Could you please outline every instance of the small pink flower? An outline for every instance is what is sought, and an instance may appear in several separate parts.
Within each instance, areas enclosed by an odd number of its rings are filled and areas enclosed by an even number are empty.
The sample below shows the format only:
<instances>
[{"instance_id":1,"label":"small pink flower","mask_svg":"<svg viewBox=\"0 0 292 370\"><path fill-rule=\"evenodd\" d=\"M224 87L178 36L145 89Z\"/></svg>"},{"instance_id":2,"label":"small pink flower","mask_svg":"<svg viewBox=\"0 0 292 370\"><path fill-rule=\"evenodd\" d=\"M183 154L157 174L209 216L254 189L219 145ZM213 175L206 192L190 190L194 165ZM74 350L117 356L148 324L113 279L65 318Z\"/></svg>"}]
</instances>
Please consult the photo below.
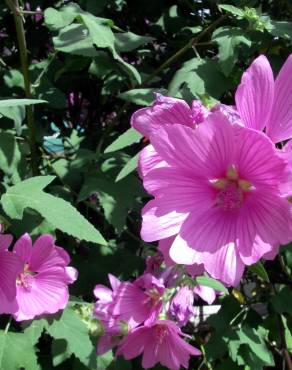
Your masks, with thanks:
<instances>
[{"instance_id":1,"label":"small pink flower","mask_svg":"<svg viewBox=\"0 0 292 370\"><path fill-rule=\"evenodd\" d=\"M52 236L48 235L42 235L33 244L28 234L24 234L15 244L13 253L21 259L22 263L22 270L18 275L16 281L16 296L15 301L18 306L18 310L13 315L16 321L29 320L37 316L56 313L59 309L64 309L68 302L69 296L68 289L68 285L74 282L77 277L77 271L72 267L68 267L70 260L69 256L65 250L55 245Z\"/></svg>"},{"instance_id":2,"label":"small pink flower","mask_svg":"<svg viewBox=\"0 0 292 370\"><path fill-rule=\"evenodd\" d=\"M199 350L189 344L182 339L183 334L179 328L174 322L168 320L154 321L151 325L139 327L130 332L121 342L118 348L117 355L123 355L127 361L139 356L143 352L142 367L146 369L153 367L158 363L172 370L178 370L181 366L187 369L189 364L190 355L198 356L202 353Z\"/></svg>"},{"instance_id":3,"label":"small pink flower","mask_svg":"<svg viewBox=\"0 0 292 370\"><path fill-rule=\"evenodd\" d=\"M129 282L122 282L119 286L115 294L114 302L111 310L111 314L119 316L120 320L126 321L131 328L136 326L146 321L156 319L162 308L162 298L164 291L164 285L151 274L147 273L136 279L133 283Z\"/></svg>"},{"instance_id":4,"label":"small pink flower","mask_svg":"<svg viewBox=\"0 0 292 370\"><path fill-rule=\"evenodd\" d=\"M174 317L175 317L179 325L182 326L186 325L191 315L194 315L194 305L193 307L194 299L194 290L187 286L182 286L178 291L173 298L170 305L170 314Z\"/></svg>"}]
</instances>

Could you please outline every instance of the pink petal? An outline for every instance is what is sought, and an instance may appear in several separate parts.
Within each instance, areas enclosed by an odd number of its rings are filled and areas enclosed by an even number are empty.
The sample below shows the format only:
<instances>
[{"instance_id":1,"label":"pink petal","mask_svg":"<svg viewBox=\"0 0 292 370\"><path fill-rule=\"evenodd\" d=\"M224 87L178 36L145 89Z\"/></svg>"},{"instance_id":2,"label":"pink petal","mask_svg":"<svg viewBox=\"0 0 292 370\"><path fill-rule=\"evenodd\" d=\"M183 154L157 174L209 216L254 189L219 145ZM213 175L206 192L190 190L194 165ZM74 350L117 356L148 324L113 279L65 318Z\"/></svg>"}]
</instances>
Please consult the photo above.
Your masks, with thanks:
<instances>
[{"instance_id":1,"label":"pink petal","mask_svg":"<svg viewBox=\"0 0 292 370\"><path fill-rule=\"evenodd\" d=\"M219 178L224 176L229 165L233 164L234 150L234 131L227 119L221 112L215 112L209 116L204 123L195 130L189 128L181 125L167 125L163 128L154 132L151 136L151 142L158 153L169 165L180 168L187 174L191 174L196 177L205 178L209 177L214 178Z\"/></svg>"},{"instance_id":2,"label":"pink petal","mask_svg":"<svg viewBox=\"0 0 292 370\"><path fill-rule=\"evenodd\" d=\"M100 300L105 301L111 302L112 300L112 293L113 293L110 289L103 285L99 284L95 286L94 290L94 294L96 298Z\"/></svg>"},{"instance_id":3,"label":"pink petal","mask_svg":"<svg viewBox=\"0 0 292 370\"><path fill-rule=\"evenodd\" d=\"M48 263L52 265L53 265L51 257L51 254L53 250L54 246L54 240L52 236L50 235L41 235L35 242L33 246L33 250L30 263L30 269L33 271L37 271L44 266L44 264Z\"/></svg>"},{"instance_id":4,"label":"pink petal","mask_svg":"<svg viewBox=\"0 0 292 370\"><path fill-rule=\"evenodd\" d=\"M266 57L262 55L255 59L242 77L241 84L238 86L235 97L237 108L244 123L247 128L252 128L256 130L262 130L267 125L270 115L273 103L274 91L274 84L273 73Z\"/></svg>"},{"instance_id":5,"label":"pink petal","mask_svg":"<svg viewBox=\"0 0 292 370\"><path fill-rule=\"evenodd\" d=\"M15 313L18 309L18 307L16 299L10 300L8 300L8 299L2 290L0 288L0 314L11 314Z\"/></svg>"},{"instance_id":6,"label":"pink petal","mask_svg":"<svg viewBox=\"0 0 292 370\"><path fill-rule=\"evenodd\" d=\"M223 211L219 208L213 207L201 214L200 211L191 213L187 219L183 224L178 236L173 244L181 243L180 239L185 240L188 246L196 251L202 252L203 251L212 252L212 253L219 249L220 247L228 244L236 240L236 225L237 213ZM195 260L192 262L203 263L203 261Z\"/></svg>"},{"instance_id":7,"label":"pink petal","mask_svg":"<svg viewBox=\"0 0 292 370\"><path fill-rule=\"evenodd\" d=\"M117 355L123 354L126 360L129 360L134 358L140 355L144 350L145 344L148 340L150 335L150 329L147 327L140 327L132 331L123 339L118 348Z\"/></svg>"},{"instance_id":8,"label":"pink petal","mask_svg":"<svg viewBox=\"0 0 292 370\"><path fill-rule=\"evenodd\" d=\"M279 73L276 79L275 86L275 90L274 101L272 109L271 116L267 125L267 134L273 142L279 142L291 138L292 134L292 54L290 54L282 68Z\"/></svg>"},{"instance_id":9,"label":"pink petal","mask_svg":"<svg viewBox=\"0 0 292 370\"><path fill-rule=\"evenodd\" d=\"M142 367L145 369L153 368L158 361L157 357L158 353L158 349L155 340L149 336L149 337L146 343L145 342L145 347L143 352L142 363Z\"/></svg>"},{"instance_id":10,"label":"pink petal","mask_svg":"<svg viewBox=\"0 0 292 370\"><path fill-rule=\"evenodd\" d=\"M3 250L7 250L11 243L12 243L13 237L11 234L1 234L0 232L0 251Z\"/></svg>"},{"instance_id":11,"label":"pink petal","mask_svg":"<svg viewBox=\"0 0 292 370\"><path fill-rule=\"evenodd\" d=\"M111 287L113 291L116 291L117 289L121 283L121 282L118 278L111 274L108 274L108 278L110 282Z\"/></svg>"},{"instance_id":12,"label":"pink petal","mask_svg":"<svg viewBox=\"0 0 292 370\"><path fill-rule=\"evenodd\" d=\"M24 263L29 263L31 258L32 250L32 242L30 237L27 233L23 235L16 241L13 250L21 259Z\"/></svg>"},{"instance_id":13,"label":"pink petal","mask_svg":"<svg viewBox=\"0 0 292 370\"><path fill-rule=\"evenodd\" d=\"M64 267L67 278L67 284L71 284L75 282L77 280L78 276L78 270L71 266L69 266Z\"/></svg>"},{"instance_id":14,"label":"pink petal","mask_svg":"<svg viewBox=\"0 0 292 370\"><path fill-rule=\"evenodd\" d=\"M235 286L239 283L243 273L245 266L240 257L236 247L234 243L230 243L223 246L214 253L206 253L203 257L204 261L204 265L208 273L214 278L222 281L227 285Z\"/></svg>"},{"instance_id":15,"label":"pink petal","mask_svg":"<svg viewBox=\"0 0 292 370\"><path fill-rule=\"evenodd\" d=\"M147 145L140 153L139 157L138 168L139 174L142 179L147 175L149 171L153 170L153 169L167 166L167 163L161 159L161 158L155 150L153 146L151 145Z\"/></svg>"},{"instance_id":16,"label":"pink petal","mask_svg":"<svg viewBox=\"0 0 292 370\"><path fill-rule=\"evenodd\" d=\"M168 237L170 238L163 239L159 241L159 243L158 250L163 254L163 258L165 263L167 267L171 267L171 266L175 265L175 263L171 258L169 253L170 251L171 246L175 238L173 237Z\"/></svg>"},{"instance_id":17,"label":"pink petal","mask_svg":"<svg viewBox=\"0 0 292 370\"><path fill-rule=\"evenodd\" d=\"M170 199L167 197L162 197L149 201L144 207L142 211L143 223L142 222L141 236L143 240L148 242L163 239L173 235L177 234L183 222L188 216L189 204L187 206L182 193L182 197L178 199ZM183 209L185 205L186 209ZM183 200L183 203L180 201Z\"/></svg>"},{"instance_id":18,"label":"pink petal","mask_svg":"<svg viewBox=\"0 0 292 370\"><path fill-rule=\"evenodd\" d=\"M17 276L23 269L23 263L18 256L12 253L7 251L1 250L0 253L0 289L5 296L11 301L15 298L16 292L16 280Z\"/></svg>"},{"instance_id":19,"label":"pink petal","mask_svg":"<svg viewBox=\"0 0 292 370\"><path fill-rule=\"evenodd\" d=\"M149 138L152 131L166 124L179 124L184 125L193 126L192 112L190 108L186 102L180 99L173 98L169 97L165 97L159 94L157 94L156 100L153 106L141 109L137 111L132 115L131 120L131 125L144 136Z\"/></svg>"},{"instance_id":20,"label":"pink petal","mask_svg":"<svg viewBox=\"0 0 292 370\"><path fill-rule=\"evenodd\" d=\"M209 304L211 304L215 301L216 297L216 292L213 288L205 286L199 285L198 285L194 287L194 293L196 294L202 299Z\"/></svg>"},{"instance_id":21,"label":"pink petal","mask_svg":"<svg viewBox=\"0 0 292 370\"><path fill-rule=\"evenodd\" d=\"M178 235L171 246L169 253L170 254L170 258L178 264L193 265L195 261L196 257L196 252L189 246L187 242L180 237L180 235Z\"/></svg>"},{"instance_id":22,"label":"pink petal","mask_svg":"<svg viewBox=\"0 0 292 370\"><path fill-rule=\"evenodd\" d=\"M270 185L279 185L281 181L286 181L288 173L286 171L286 161L277 154L273 144L263 133L242 128L238 128L237 131L237 151L236 164L240 178L250 182L255 187Z\"/></svg>"}]
</instances>

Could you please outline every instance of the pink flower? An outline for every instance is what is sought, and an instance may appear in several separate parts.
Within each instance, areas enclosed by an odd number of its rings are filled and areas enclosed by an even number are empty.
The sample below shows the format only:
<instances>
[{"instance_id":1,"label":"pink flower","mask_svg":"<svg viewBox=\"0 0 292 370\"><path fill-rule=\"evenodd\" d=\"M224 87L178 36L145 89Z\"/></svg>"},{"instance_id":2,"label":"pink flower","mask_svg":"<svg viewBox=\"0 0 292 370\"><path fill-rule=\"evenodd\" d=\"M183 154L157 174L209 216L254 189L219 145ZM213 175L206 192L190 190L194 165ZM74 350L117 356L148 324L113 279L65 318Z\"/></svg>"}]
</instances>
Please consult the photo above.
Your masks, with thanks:
<instances>
[{"instance_id":1,"label":"pink flower","mask_svg":"<svg viewBox=\"0 0 292 370\"><path fill-rule=\"evenodd\" d=\"M118 348L117 355L123 354L126 360L132 359L143 353L142 363L142 367L146 369L153 367L158 363L170 369L177 370L181 367L188 368L189 360L191 355L199 356L201 354L199 350L190 345L181 338L183 334L179 328L173 322L166 320L154 321L150 326L144 326L137 328L132 331L123 339Z\"/></svg>"},{"instance_id":2,"label":"pink flower","mask_svg":"<svg viewBox=\"0 0 292 370\"><path fill-rule=\"evenodd\" d=\"M12 236L8 234L0 234L0 313L11 313L15 312L18 308L15 302L16 291L16 287L15 283L17 275L21 272L22 268L22 263L19 257L13 254L7 250L12 241Z\"/></svg>"},{"instance_id":3,"label":"pink flower","mask_svg":"<svg viewBox=\"0 0 292 370\"><path fill-rule=\"evenodd\" d=\"M97 346L97 351L98 355L102 355L111 349L116 346L119 341L119 337L121 333L121 321L118 315L114 316L111 312L111 308L114 302L115 293L121 283L115 276L109 274L108 276L112 289L110 289L105 286L100 284L96 285L94 290L94 294L98 301L95 303L93 312L94 316L100 320L104 328L105 332L99 339Z\"/></svg>"},{"instance_id":4,"label":"pink flower","mask_svg":"<svg viewBox=\"0 0 292 370\"><path fill-rule=\"evenodd\" d=\"M235 98L236 102L236 106L243 123L246 127L262 131L265 127L267 136L275 143L290 139L292 135L292 53L287 59L274 82L273 72L266 57L262 55L255 59L251 65L243 75L241 82L237 89Z\"/></svg>"},{"instance_id":5,"label":"pink flower","mask_svg":"<svg viewBox=\"0 0 292 370\"><path fill-rule=\"evenodd\" d=\"M157 279L153 275L146 273L134 281L133 283L129 282L122 282L119 286L115 294L115 299L110 312L114 315L119 316L120 320L128 321L130 328L137 326L146 321L156 319L162 308L162 298L164 291L164 285Z\"/></svg>"},{"instance_id":6,"label":"pink flower","mask_svg":"<svg viewBox=\"0 0 292 370\"><path fill-rule=\"evenodd\" d=\"M177 235L170 249L170 256L176 263L190 265L195 264L203 264L208 273L215 278L220 279L228 285L236 285L241 278L245 265L255 264L265 253L270 252L274 245L285 244L291 240L291 212L289 202L281 196L280 187L288 181L287 162L279 156L272 143L263 133L231 124L221 112L210 114L205 122L195 130L182 125L167 125L151 134L151 142L155 150L167 165L150 170L143 179L145 188L155 197L143 209L142 239L149 242Z\"/></svg>"},{"instance_id":7,"label":"pink flower","mask_svg":"<svg viewBox=\"0 0 292 370\"><path fill-rule=\"evenodd\" d=\"M20 258L22 262L22 270L18 275L16 281L16 296L15 301L18 306L18 310L13 315L16 321L28 320L32 319L36 316L56 313L59 309L64 309L68 302L69 296L68 289L68 285L74 282L77 277L77 271L72 267L68 267L70 259L66 251L59 247L54 245L54 241L51 235L43 235L38 238L33 245L31 239L28 234L24 234L15 244L14 249L14 254Z\"/></svg>"},{"instance_id":8,"label":"pink flower","mask_svg":"<svg viewBox=\"0 0 292 370\"><path fill-rule=\"evenodd\" d=\"M194 290L187 286L182 286L178 291L173 298L171 302L170 309L170 314L174 317L175 317L179 325L182 326L186 325L191 315L194 315L194 309L193 305L194 301Z\"/></svg>"}]
</instances>

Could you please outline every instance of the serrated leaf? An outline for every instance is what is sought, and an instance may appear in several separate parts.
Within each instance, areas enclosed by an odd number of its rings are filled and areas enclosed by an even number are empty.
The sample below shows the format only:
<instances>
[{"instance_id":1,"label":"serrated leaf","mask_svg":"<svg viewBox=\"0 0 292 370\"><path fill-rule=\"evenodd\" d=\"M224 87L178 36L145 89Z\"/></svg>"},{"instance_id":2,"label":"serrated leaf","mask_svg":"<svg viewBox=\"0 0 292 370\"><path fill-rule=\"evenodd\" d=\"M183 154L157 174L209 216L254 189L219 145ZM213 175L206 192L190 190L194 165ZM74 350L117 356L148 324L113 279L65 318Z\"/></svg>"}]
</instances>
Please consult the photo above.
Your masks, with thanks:
<instances>
[{"instance_id":1,"label":"serrated leaf","mask_svg":"<svg viewBox=\"0 0 292 370\"><path fill-rule=\"evenodd\" d=\"M243 44L249 47L251 46L251 42L243 32L242 28L232 27L220 27L214 31L212 36L212 40L218 43L219 49L219 59L222 70L225 76L229 76L233 69L238 57L239 45Z\"/></svg>"},{"instance_id":2,"label":"serrated leaf","mask_svg":"<svg viewBox=\"0 0 292 370\"><path fill-rule=\"evenodd\" d=\"M38 341L46 327L47 327L48 323L46 319L36 319L29 322L24 322L23 325L24 329L24 333L26 337L26 339L30 341L32 345L35 345Z\"/></svg>"},{"instance_id":3,"label":"serrated leaf","mask_svg":"<svg viewBox=\"0 0 292 370\"><path fill-rule=\"evenodd\" d=\"M30 370L39 370L40 368L37 362L37 357L35 353L35 349L24 333L16 333L0 331L0 369L7 370L17 370L21 369Z\"/></svg>"},{"instance_id":4,"label":"serrated leaf","mask_svg":"<svg viewBox=\"0 0 292 370\"><path fill-rule=\"evenodd\" d=\"M118 182L123 179L136 169L138 164L139 154L139 153L137 154L129 160L117 176L115 181Z\"/></svg>"},{"instance_id":5,"label":"serrated leaf","mask_svg":"<svg viewBox=\"0 0 292 370\"><path fill-rule=\"evenodd\" d=\"M107 243L102 236L76 209L68 202L60 198L55 197L50 194L43 192L43 188L53 181L54 177L52 176L38 176L21 182L14 186L9 188L6 193L2 195L1 200L2 206L7 215L11 217L11 218L22 219L24 208L31 208L39 213L51 224L58 229L81 240L105 245Z\"/></svg>"},{"instance_id":6,"label":"serrated leaf","mask_svg":"<svg viewBox=\"0 0 292 370\"><path fill-rule=\"evenodd\" d=\"M269 282L270 282L268 274L264 266L261 261L258 261L256 264L249 266L249 270L256 274L264 280L264 281Z\"/></svg>"},{"instance_id":7,"label":"serrated leaf","mask_svg":"<svg viewBox=\"0 0 292 370\"><path fill-rule=\"evenodd\" d=\"M4 100L0 100L0 108L12 107L19 106L23 106L39 104L47 103L47 101L46 100L30 99L6 99Z\"/></svg>"},{"instance_id":8,"label":"serrated leaf","mask_svg":"<svg viewBox=\"0 0 292 370\"><path fill-rule=\"evenodd\" d=\"M199 276L195 278L195 280L197 284L210 287L216 290L217 291L221 291L227 294L228 294L228 291L226 287L220 282L212 278L205 276Z\"/></svg>"},{"instance_id":9,"label":"serrated leaf","mask_svg":"<svg viewBox=\"0 0 292 370\"><path fill-rule=\"evenodd\" d=\"M125 32L123 33L116 33L115 36L115 47L121 52L128 52L132 51L140 46L153 41L154 40L155 40L153 37L137 35L137 34L130 32Z\"/></svg>"},{"instance_id":10,"label":"serrated leaf","mask_svg":"<svg viewBox=\"0 0 292 370\"><path fill-rule=\"evenodd\" d=\"M104 153L108 153L116 151L122 149L135 143L139 142L142 137L142 135L138 132L132 128L131 128L122 134L115 140L105 149Z\"/></svg>"},{"instance_id":11,"label":"serrated leaf","mask_svg":"<svg viewBox=\"0 0 292 370\"><path fill-rule=\"evenodd\" d=\"M89 337L88 329L85 323L83 322L78 314L74 312L74 310L70 308L66 308L62 313L60 317L56 319L47 327L47 331L54 339L59 340L65 340L68 344L67 350L72 353L83 363L87 365L95 360L93 354L96 356L94 347Z\"/></svg>"}]
</instances>

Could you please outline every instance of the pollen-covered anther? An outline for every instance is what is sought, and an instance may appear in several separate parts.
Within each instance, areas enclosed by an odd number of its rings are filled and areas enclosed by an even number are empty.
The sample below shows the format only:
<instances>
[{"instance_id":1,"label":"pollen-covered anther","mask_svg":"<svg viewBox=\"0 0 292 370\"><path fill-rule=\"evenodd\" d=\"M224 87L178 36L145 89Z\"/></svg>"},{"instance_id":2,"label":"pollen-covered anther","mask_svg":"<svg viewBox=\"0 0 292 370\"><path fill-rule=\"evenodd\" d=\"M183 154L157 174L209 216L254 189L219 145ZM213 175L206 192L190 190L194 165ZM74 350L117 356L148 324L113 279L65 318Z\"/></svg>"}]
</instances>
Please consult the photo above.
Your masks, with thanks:
<instances>
[{"instance_id":1,"label":"pollen-covered anther","mask_svg":"<svg viewBox=\"0 0 292 370\"><path fill-rule=\"evenodd\" d=\"M214 187L218 189L224 189L226 186L228 182L228 180L224 178L218 178L220 179L209 180L210 184Z\"/></svg>"},{"instance_id":2,"label":"pollen-covered anther","mask_svg":"<svg viewBox=\"0 0 292 370\"><path fill-rule=\"evenodd\" d=\"M238 182L239 189L240 187L243 190L248 191L253 189L255 187L248 181L239 179Z\"/></svg>"},{"instance_id":3,"label":"pollen-covered anther","mask_svg":"<svg viewBox=\"0 0 292 370\"><path fill-rule=\"evenodd\" d=\"M238 180L238 174L235 166L233 165L229 166L229 167L227 171L226 176L228 180Z\"/></svg>"}]
</instances>

